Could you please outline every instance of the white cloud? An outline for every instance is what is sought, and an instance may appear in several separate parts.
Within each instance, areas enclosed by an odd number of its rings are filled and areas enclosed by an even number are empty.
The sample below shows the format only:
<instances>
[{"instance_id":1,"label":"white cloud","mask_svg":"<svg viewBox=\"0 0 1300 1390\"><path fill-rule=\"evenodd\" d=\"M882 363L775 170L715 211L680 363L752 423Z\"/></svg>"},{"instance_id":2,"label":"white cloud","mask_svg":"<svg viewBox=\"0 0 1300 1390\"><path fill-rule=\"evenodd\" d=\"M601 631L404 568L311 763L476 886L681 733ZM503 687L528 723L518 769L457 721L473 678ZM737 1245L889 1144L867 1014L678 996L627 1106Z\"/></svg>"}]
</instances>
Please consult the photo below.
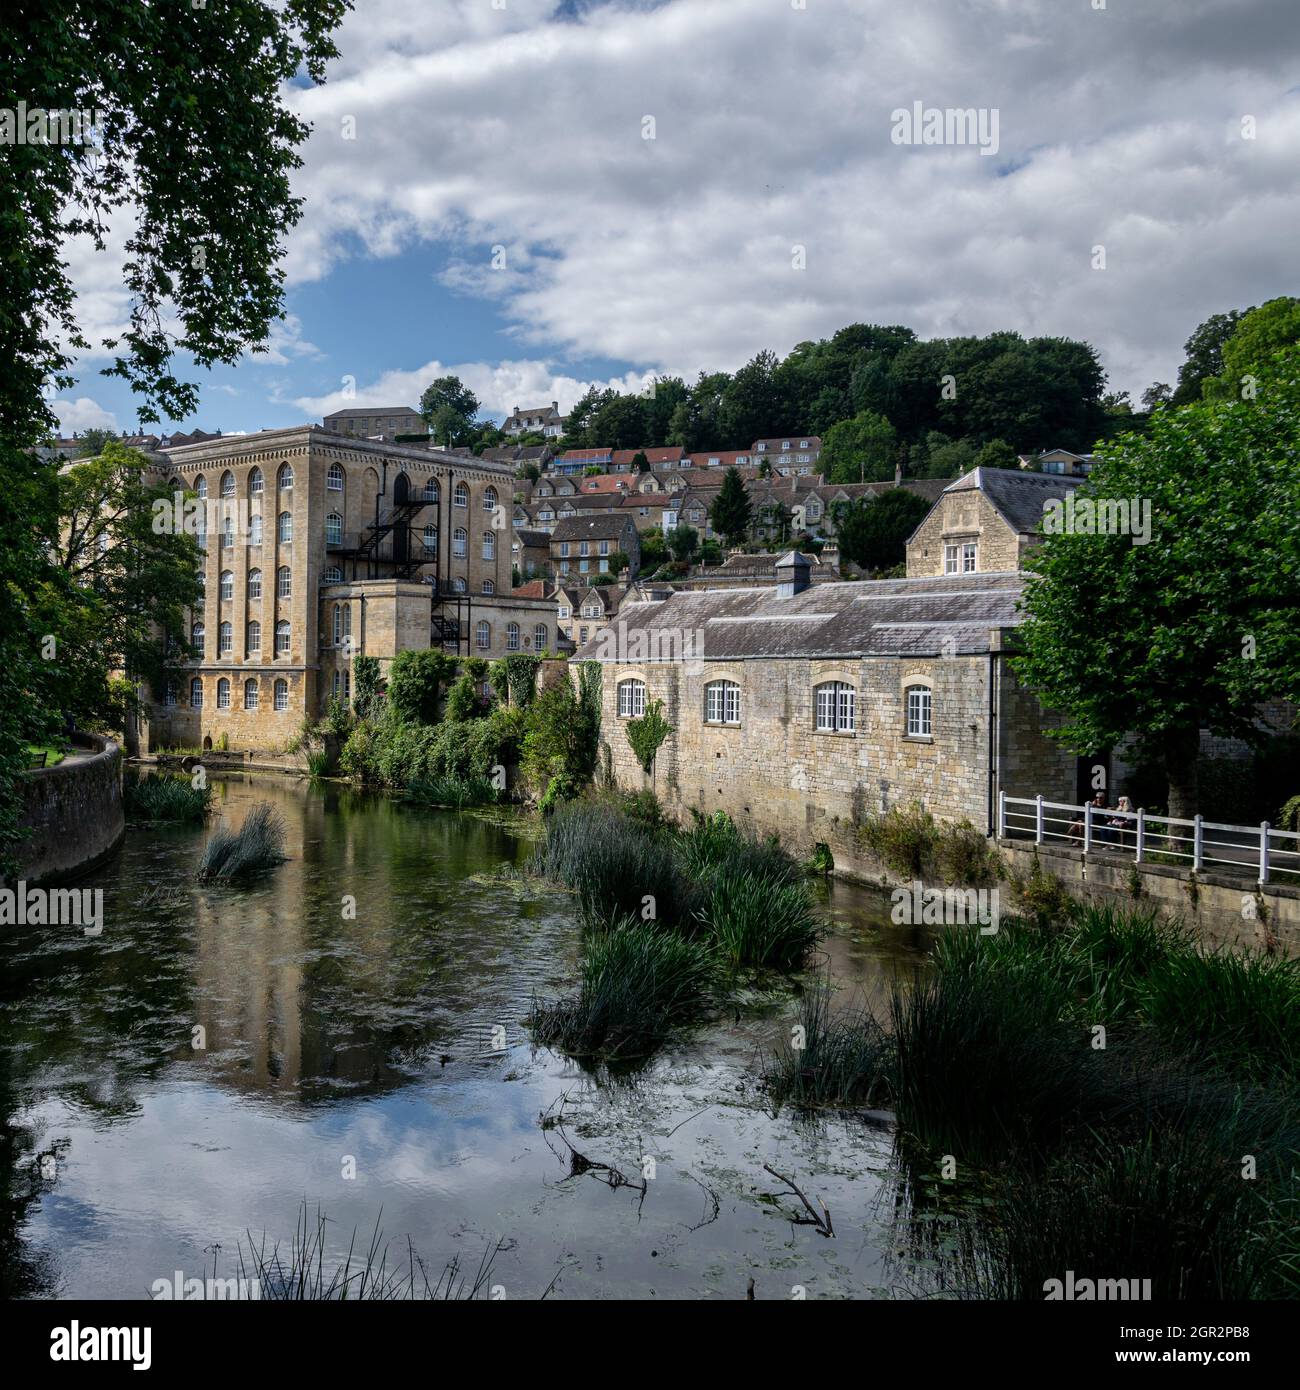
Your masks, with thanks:
<instances>
[{"instance_id":1,"label":"white cloud","mask_svg":"<svg viewBox=\"0 0 1300 1390\"><path fill-rule=\"evenodd\" d=\"M57 417L61 436L66 437L89 428L119 429L116 415L88 397L82 396L75 399L57 398L50 402L50 407Z\"/></svg>"},{"instance_id":2,"label":"white cloud","mask_svg":"<svg viewBox=\"0 0 1300 1390\"><path fill-rule=\"evenodd\" d=\"M782 351L855 320L908 323L923 334L1014 329L1092 339L1118 383L1138 391L1155 376L1172 380L1186 335L1205 315L1287 290L1300 200L1290 169L1300 130L1300 97L1286 94L1297 36L1286 0L1242 0L1229 12L1211 0L1181 0L1177 23L1160 7L1061 5L1053 0L910 0L813 0L804 10L773 0L680 0L656 6L617 4L587 8L579 22L552 22L556 3L514 0L502 11L475 0L429 7L424 0L387 0L350 15L339 36L343 59L326 87L300 94L301 110L317 124L298 183L309 203L286 262L292 281L320 279L356 255L382 256L421 243L437 248L447 284L499 300L520 343L541 345L541 355L605 356L683 373L736 366L763 346ZM889 112L916 99L935 106L993 106L1000 112L1001 156L982 159L973 149L901 148L889 143ZM482 365L481 394L507 407L534 385L550 400L560 387L540 362ZM507 247L507 271L487 267L492 244ZM1241 115L1258 118L1258 140L1240 139ZM1091 270L1091 247L1107 245L1108 270ZM791 269L793 246L806 246L807 270ZM642 140L642 116L656 117L656 140ZM356 140L339 136L345 116L356 119Z\"/></svg>"}]
</instances>

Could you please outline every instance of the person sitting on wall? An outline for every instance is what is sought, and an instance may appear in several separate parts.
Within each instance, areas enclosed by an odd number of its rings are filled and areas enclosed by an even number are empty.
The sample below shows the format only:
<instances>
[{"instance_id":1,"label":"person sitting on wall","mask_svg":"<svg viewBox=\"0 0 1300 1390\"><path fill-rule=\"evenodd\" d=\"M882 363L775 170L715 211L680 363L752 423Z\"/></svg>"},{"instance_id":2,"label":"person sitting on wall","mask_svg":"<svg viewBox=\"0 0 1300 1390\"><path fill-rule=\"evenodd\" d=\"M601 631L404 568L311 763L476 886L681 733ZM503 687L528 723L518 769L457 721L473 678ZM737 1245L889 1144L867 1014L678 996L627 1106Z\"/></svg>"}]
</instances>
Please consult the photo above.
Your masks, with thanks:
<instances>
[{"instance_id":1,"label":"person sitting on wall","mask_svg":"<svg viewBox=\"0 0 1300 1390\"><path fill-rule=\"evenodd\" d=\"M1102 823L1097 820L1097 813L1108 810L1104 792L1098 791L1091 802L1092 812L1093 840L1103 841L1108 833ZM1084 841L1086 808L1081 808L1080 815L1069 827L1069 838L1080 842Z\"/></svg>"}]
</instances>

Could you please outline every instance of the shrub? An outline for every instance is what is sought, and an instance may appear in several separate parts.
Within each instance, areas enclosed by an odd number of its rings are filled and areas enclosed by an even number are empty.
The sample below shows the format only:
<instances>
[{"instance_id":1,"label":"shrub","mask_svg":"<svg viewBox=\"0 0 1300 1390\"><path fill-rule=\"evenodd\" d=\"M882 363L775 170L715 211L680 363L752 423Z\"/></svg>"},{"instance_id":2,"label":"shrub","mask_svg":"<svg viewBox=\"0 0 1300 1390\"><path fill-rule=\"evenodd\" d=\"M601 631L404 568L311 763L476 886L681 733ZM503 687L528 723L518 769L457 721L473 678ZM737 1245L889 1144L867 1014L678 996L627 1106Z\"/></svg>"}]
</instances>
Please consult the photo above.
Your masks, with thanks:
<instances>
[{"instance_id":1,"label":"shrub","mask_svg":"<svg viewBox=\"0 0 1300 1390\"><path fill-rule=\"evenodd\" d=\"M375 713L379 701L380 667L377 657L361 655L354 658L353 667L355 690L354 706L358 720L370 717Z\"/></svg>"},{"instance_id":2,"label":"shrub","mask_svg":"<svg viewBox=\"0 0 1300 1390\"><path fill-rule=\"evenodd\" d=\"M205 845L196 874L200 880L238 881L284 862L286 857L282 851L285 829L283 820L267 802L254 805L237 832L223 826L212 834Z\"/></svg>"},{"instance_id":3,"label":"shrub","mask_svg":"<svg viewBox=\"0 0 1300 1390\"><path fill-rule=\"evenodd\" d=\"M628 720L625 726L627 739L642 769L648 776L651 772L657 752L669 735L674 731L663 715L663 703L660 699L649 702L642 717Z\"/></svg>"},{"instance_id":4,"label":"shrub","mask_svg":"<svg viewBox=\"0 0 1300 1390\"><path fill-rule=\"evenodd\" d=\"M835 1013L832 1008L832 992L828 984L819 984L805 993L801 1001L797 1029L774 1055L765 1073L765 1082L776 1104L790 1102L803 1107L831 1105L875 1105L888 1098L892 1044L878 1022L866 1011Z\"/></svg>"},{"instance_id":5,"label":"shrub","mask_svg":"<svg viewBox=\"0 0 1300 1390\"><path fill-rule=\"evenodd\" d=\"M933 857L936 870L944 883L976 887L992 887L997 883L1003 870L1001 858L989 839L966 819L958 823L946 824L938 829L934 843Z\"/></svg>"},{"instance_id":6,"label":"shrub","mask_svg":"<svg viewBox=\"0 0 1300 1390\"><path fill-rule=\"evenodd\" d=\"M212 792L206 783L201 787L194 786L188 777L151 772L137 782L127 784L124 796L126 815L133 820L152 823L172 822L177 823L203 821L210 808Z\"/></svg>"},{"instance_id":7,"label":"shrub","mask_svg":"<svg viewBox=\"0 0 1300 1390\"><path fill-rule=\"evenodd\" d=\"M892 872L906 880L923 880L931 876L938 834L933 817L917 803L906 807L895 807L878 816L866 816L857 829L858 837Z\"/></svg>"},{"instance_id":8,"label":"shrub","mask_svg":"<svg viewBox=\"0 0 1300 1390\"><path fill-rule=\"evenodd\" d=\"M313 778L324 777L329 773L330 759L328 752L324 750L316 750L309 753L307 757L308 772Z\"/></svg>"},{"instance_id":9,"label":"shrub","mask_svg":"<svg viewBox=\"0 0 1300 1390\"><path fill-rule=\"evenodd\" d=\"M495 803L498 798L497 788L490 778L476 776L460 777L453 775L446 775L424 780L412 782L406 792L411 800L433 806L451 807L458 809Z\"/></svg>"},{"instance_id":10,"label":"shrub","mask_svg":"<svg viewBox=\"0 0 1300 1390\"><path fill-rule=\"evenodd\" d=\"M547 1004L534 1003L530 1021L536 1040L574 1056L626 1060L646 1057L677 1030L701 1017L712 1004L713 964L706 949L655 923L626 918L608 923L608 930L591 941L584 959L580 992L576 997Z\"/></svg>"},{"instance_id":11,"label":"shrub","mask_svg":"<svg viewBox=\"0 0 1300 1390\"><path fill-rule=\"evenodd\" d=\"M1018 905L1030 911L1041 926L1064 920L1068 916L1074 901L1060 880L1044 868L1035 849L1031 870L1026 876L1012 871L1007 875Z\"/></svg>"},{"instance_id":12,"label":"shrub","mask_svg":"<svg viewBox=\"0 0 1300 1390\"><path fill-rule=\"evenodd\" d=\"M440 651L425 649L401 651L393 660L390 670L388 688L388 702L399 718L414 723L433 724L437 721L439 700L442 688L451 678L455 670L455 659Z\"/></svg>"}]
</instances>

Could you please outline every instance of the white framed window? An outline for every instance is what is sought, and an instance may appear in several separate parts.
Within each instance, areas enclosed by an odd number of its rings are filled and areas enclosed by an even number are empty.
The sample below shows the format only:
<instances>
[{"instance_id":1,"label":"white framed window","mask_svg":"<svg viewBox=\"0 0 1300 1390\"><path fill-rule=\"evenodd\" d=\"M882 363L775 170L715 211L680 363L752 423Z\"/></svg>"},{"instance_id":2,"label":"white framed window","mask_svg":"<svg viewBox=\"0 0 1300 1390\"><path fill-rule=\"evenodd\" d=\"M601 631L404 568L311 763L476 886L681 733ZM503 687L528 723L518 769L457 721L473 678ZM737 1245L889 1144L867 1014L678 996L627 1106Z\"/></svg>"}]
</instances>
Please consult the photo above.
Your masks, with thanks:
<instances>
[{"instance_id":1,"label":"white framed window","mask_svg":"<svg viewBox=\"0 0 1300 1390\"><path fill-rule=\"evenodd\" d=\"M494 487L489 486L485 491L482 498L482 502L483 510L487 512L493 512L497 509L498 503L498 495Z\"/></svg>"},{"instance_id":2,"label":"white framed window","mask_svg":"<svg viewBox=\"0 0 1300 1390\"><path fill-rule=\"evenodd\" d=\"M507 625L506 642L506 647L508 651L516 651L520 650L521 644L521 631L520 626L516 623L512 622Z\"/></svg>"},{"instance_id":3,"label":"white framed window","mask_svg":"<svg viewBox=\"0 0 1300 1390\"><path fill-rule=\"evenodd\" d=\"M456 528L453 534L453 556L459 558L465 557L467 553L467 531L463 528Z\"/></svg>"},{"instance_id":4,"label":"white framed window","mask_svg":"<svg viewBox=\"0 0 1300 1390\"><path fill-rule=\"evenodd\" d=\"M906 691L906 732L909 737L932 737L932 691L926 686L909 686Z\"/></svg>"},{"instance_id":5,"label":"white framed window","mask_svg":"<svg viewBox=\"0 0 1300 1390\"><path fill-rule=\"evenodd\" d=\"M285 544L291 543L293 536L293 523L291 513L286 511L279 514L277 532L279 542Z\"/></svg>"},{"instance_id":6,"label":"white framed window","mask_svg":"<svg viewBox=\"0 0 1300 1390\"><path fill-rule=\"evenodd\" d=\"M438 483L436 479L431 477L425 481L424 488L424 499L426 503L437 504L440 502L440 491Z\"/></svg>"},{"instance_id":7,"label":"white framed window","mask_svg":"<svg viewBox=\"0 0 1300 1390\"><path fill-rule=\"evenodd\" d=\"M467 585L466 580L462 577L458 577L454 580L453 587L454 591L458 593L467 593Z\"/></svg>"},{"instance_id":8,"label":"white framed window","mask_svg":"<svg viewBox=\"0 0 1300 1390\"><path fill-rule=\"evenodd\" d=\"M234 577L232 571L226 570L221 572L219 582L219 591L220 599L225 600L233 600L233 585Z\"/></svg>"},{"instance_id":9,"label":"white framed window","mask_svg":"<svg viewBox=\"0 0 1300 1390\"><path fill-rule=\"evenodd\" d=\"M437 551L438 535L438 529L436 525L432 524L428 524L424 527L423 534L423 543L426 550L431 551Z\"/></svg>"},{"instance_id":10,"label":"white framed window","mask_svg":"<svg viewBox=\"0 0 1300 1390\"><path fill-rule=\"evenodd\" d=\"M453 505L456 507L468 507L469 503L469 490L467 485L463 482L458 482L455 486L453 492Z\"/></svg>"},{"instance_id":11,"label":"white framed window","mask_svg":"<svg viewBox=\"0 0 1300 1390\"><path fill-rule=\"evenodd\" d=\"M235 479L232 472L227 471L222 474L220 482L220 496L223 498L234 498L236 491Z\"/></svg>"},{"instance_id":12,"label":"white framed window","mask_svg":"<svg viewBox=\"0 0 1300 1390\"><path fill-rule=\"evenodd\" d=\"M281 490L285 490L292 489L294 481L293 468L286 463L279 468L277 475L277 487Z\"/></svg>"},{"instance_id":13,"label":"white framed window","mask_svg":"<svg viewBox=\"0 0 1300 1390\"><path fill-rule=\"evenodd\" d=\"M217 685L217 709L230 709L230 683L228 679L223 677L218 680Z\"/></svg>"},{"instance_id":14,"label":"white framed window","mask_svg":"<svg viewBox=\"0 0 1300 1390\"><path fill-rule=\"evenodd\" d=\"M178 701L177 689L174 681L168 681L166 685L164 697L164 704L169 707L174 707Z\"/></svg>"},{"instance_id":15,"label":"white framed window","mask_svg":"<svg viewBox=\"0 0 1300 1390\"><path fill-rule=\"evenodd\" d=\"M572 615L570 606L566 605L561 605L558 609L558 618L566 620L570 619Z\"/></svg>"},{"instance_id":16,"label":"white framed window","mask_svg":"<svg viewBox=\"0 0 1300 1390\"><path fill-rule=\"evenodd\" d=\"M275 711L282 712L288 709L288 683L283 679L278 679L274 682L273 705Z\"/></svg>"},{"instance_id":17,"label":"white framed window","mask_svg":"<svg viewBox=\"0 0 1300 1390\"><path fill-rule=\"evenodd\" d=\"M194 676L190 683L190 706L195 709L201 709L203 706L203 685L200 678Z\"/></svg>"},{"instance_id":18,"label":"white framed window","mask_svg":"<svg viewBox=\"0 0 1300 1390\"><path fill-rule=\"evenodd\" d=\"M962 544L962 573L974 573L977 569L977 542L971 541Z\"/></svg>"},{"instance_id":19,"label":"white framed window","mask_svg":"<svg viewBox=\"0 0 1300 1390\"><path fill-rule=\"evenodd\" d=\"M292 573L289 566L282 566L277 569L277 598L288 598L292 596Z\"/></svg>"},{"instance_id":20,"label":"white framed window","mask_svg":"<svg viewBox=\"0 0 1300 1390\"><path fill-rule=\"evenodd\" d=\"M221 622L219 629L219 655L230 655L233 649L233 630L231 622Z\"/></svg>"},{"instance_id":21,"label":"white framed window","mask_svg":"<svg viewBox=\"0 0 1300 1390\"><path fill-rule=\"evenodd\" d=\"M495 534L491 531L486 531L482 533L482 558L487 561L491 561L495 560Z\"/></svg>"},{"instance_id":22,"label":"white framed window","mask_svg":"<svg viewBox=\"0 0 1300 1390\"><path fill-rule=\"evenodd\" d=\"M856 693L853 687L844 682L832 681L816 686L815 697L816 729L820 732L855 732L855 717Z\"/></svg>"},{"instance_id":23,"label":"white framed window","mask_svg":"<svg viewBox=\"0 0 1300 1390\"><path fill-rule=\"evenodd\" d=\"M741 721L741 694L739 685L735 682L723 680L707 683L705 690L705 720L709 723L718 724L739 725Z\"/></svg>"},{"instance_id":24,"label":"white framed window","mask_svg":"<svg viewBox=\"0 0 1300 1390\"><path fill-rule=\"evenodd\" d=\"M249 478L249 487L251 495L261 495L264 491L264 476L260 468L254 467L250 473Z\"/></svg>"},{"instance_id":25,"label":"white framed window","mask_svg":"<svg viewBox=\"0 0 1300 1390\"><path fill-rule=\"evenodd\" d=\"M196 650L200 659L205 658L205 625L201 622L195 622L191 629L191 644Z\"/></svg>"},{"instance_id":26,"label":"white framed window","mask_svg":"<svg viewBox=\"0 0 1300 1390\"><path fill-rule=\"evenodd\" d=\"M492 596L495 592L495 585L493 580L489 579L485 579L482 583L482 593L486 596Z\"/></svg>"},{"instance_id":27,"label":"white framed window","mask_svg":"<svg viewBox=\"0 0 1300 1390\"><path fill-rule=\"evenodd\" d=\"M260 653L261 623L255 619L248 623L246 633L246 645L248 653L252 655Z\"/></svg>"},{"instance_id":28,"label":"white framed window","mask_svg":"<svg viewBox=\"0 0 1300 1390\"><path fill-rule=\"evenodd\" d=\"M325 527L325 535L327 544L334 545L341 544L343 521L342 516L336 512L332 512L326 516Z\"/></svg>"},{"instance_id":29,"label":"white framed window","mask_svg":"<svg viewBox=\"0 0 1300 1390\"><path fill-rule=\"evenodd\" d=\"M289 655L291 629L288 621L282 620L276 624L275 635L275 656Z\"/></svg>"},{"instance_id":30,"label":"white framed window","mask_svg":"<svg viewBox=\"0 0 1300 1390\"><path fill-rule=\"evenodd\" d=\"M233 548L234 542L234 520L232 516L227 516L223 519L219 545L222 549ZM101 550L105 548L106 536L100 535Z\"/></svg>"},{"instance_id":31,"label":"white framed window","mask_svg":"<svg viewBox=\"0 0 1300 1390\"><path fill-rule=\"evenodd\" d=\"M618 716L624 718L639 718L644 716L646 701L646 685L642 680L630 679L620 682L617 689L618 703Z\"/></svg>"},{"instance_id":32,"label":"white framed window","mask_svg":"<svg viewBox=\"0 0 1300 1390\"><path fill-rule=\"evenodd\" d=\"M198 476L195 481L194 489L199 499L207 499L208 493L206 479L202 476Z\"/></svg>"},{"instance_id":33,"label":"white framed window","mask_svg":"<svg viewBox=\"0 0 1300 1390\"><path fill-rule=\"evenodd\" d=\"M244 709L249 710L257 710L259 706L259 686L257 680L249 677L244 683Z\"/></svg>"},{"instance_id":34,"label":"white framed window","mask_svg":"<svg viewBox=\"0 0 1300 1390\"><path fill-rule=\"evenodd\" d=\"M262 596L262 571L255 567L248 572L247 581L247 595L250 600L256 599L260 600Z\"/></svg>"},{"instance_id":35,"label":"white framed window","mask_svg":"<svg viewBox=\"0 0 1300 1390\"><path fill-rule=\"evenodd\" d=\"M344 489L344 473L342 468L338 463L334 463L327 469L326 480L327 490L341 493Z\"/></svg>"},{"instance_id":36,"label":"white framed window","mask_svg":"<svg viewBox=\"0 0 1300 1390\"><path fill-rule=\"evenodd\" d=\"M321 582L324 584L338 583L342 581L343 576L341 568L336 566L325 567L322 573Z\"/></svg>"},{"instance_id":37,"label":"white framed window","mask_svg":"<svg viewBox=\"0 0 1300 1390\"><path fill-rule=\"evenodd\" d=\"M333 644L336 646L340 645L342 638L342 606L337 604L333 607Z\"/></svg>"},{"instance_id":38,"label":"white framed window","mask_svg":"<svg viewBox=\"0 0 1300 1390\"><path fill-rule=\"evenodd\" d=\"M486 650L490 647L491 637L490 623L486 620L480 620L476 626L476 644L479 650Z\"/></svg>"},{"instance_id":39,"label":"white framed window","mask_svg":"<svg viewBox=\"0 0 1300 1390\"><path fill-rule=\"evenodd\" d=\"M546 649L548 642L548 629L546 623L540 623L535 626L534 635L534 646L535 650L540 651Z\"/></svg>"},{"instance_id":40,"label":"white framed window","mask_svg":"<svg viewBox=\"0 0 1300 1390\"><path fill-rule=\"evenodd\" d=\"M250 526L249 545L254 546L261 546L263 542L263 520L260 513L255 513L250 516Z\"/></svg>"}]
</instances>

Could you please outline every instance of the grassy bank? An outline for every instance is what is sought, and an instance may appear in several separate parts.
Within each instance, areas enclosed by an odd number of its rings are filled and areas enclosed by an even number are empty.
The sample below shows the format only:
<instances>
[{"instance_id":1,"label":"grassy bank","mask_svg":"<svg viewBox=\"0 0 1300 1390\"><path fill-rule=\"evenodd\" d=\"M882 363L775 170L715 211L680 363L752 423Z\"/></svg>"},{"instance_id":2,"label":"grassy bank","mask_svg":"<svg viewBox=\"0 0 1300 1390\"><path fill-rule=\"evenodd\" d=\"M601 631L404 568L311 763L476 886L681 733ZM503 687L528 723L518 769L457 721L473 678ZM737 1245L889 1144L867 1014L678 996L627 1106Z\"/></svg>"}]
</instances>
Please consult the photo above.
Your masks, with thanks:
<instances>
[{"instance_id":1,"label":"grassy bank","mask_svg":"<svg viewBox=\"0 0 1300 1390\"><path fill-rule=\"evenodd\" d=\"M1182 927L1148 913L1077 907L1052 929L1005 921L995 937L953 927L935 944L933 973L913 988L894 992L886 1030L870 1018L835 1014L821 998L806 999L800 1019L803 1034L773 1057L766 1079L775 1100L805 1105L892 1105L898 1117L901 1157L913 1188L945 1172L954 1187L995 1199L978 1257L967 1270L970 1290L980 1296L1042 1298L1044 1283L1070 1269L1093 1278L1152 1278L1155 1298L1295 1296L1300 1290L1294 1179L1300 1144L1296 1061L1300 1035L1300 972L1293 960L1204 952Z\"/></svg>"}]
</instances>

